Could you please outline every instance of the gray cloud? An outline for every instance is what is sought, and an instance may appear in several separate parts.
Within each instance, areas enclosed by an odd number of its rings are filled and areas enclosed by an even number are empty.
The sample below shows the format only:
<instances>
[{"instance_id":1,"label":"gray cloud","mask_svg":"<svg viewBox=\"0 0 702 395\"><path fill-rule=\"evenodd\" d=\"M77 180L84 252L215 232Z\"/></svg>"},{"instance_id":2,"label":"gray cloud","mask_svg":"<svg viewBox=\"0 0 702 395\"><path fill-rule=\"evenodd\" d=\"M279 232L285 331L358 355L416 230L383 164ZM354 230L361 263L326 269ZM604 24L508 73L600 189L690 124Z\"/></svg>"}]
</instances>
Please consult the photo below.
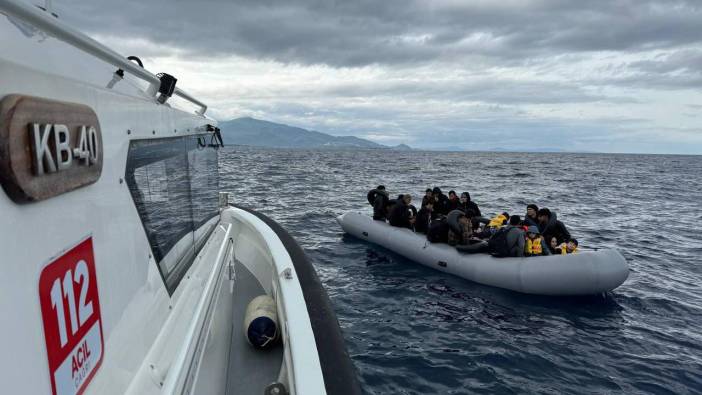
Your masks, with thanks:
<instances>
[{"instance_id":1,"label":"gray cloud","mask_svg":"<svg viewBox=\"0 0 702 395\"><path fill-rule=\"evenodd\" d=\"M597 86L615 86L631 88L664 90L699 89L702 85L702 46L698 47L686 47L664 51L651 58L632 61L619 61L609 65L599 76L582 79L579 83Z\"/></svg>"},{"instance_id":2,"label":"gray cloud","mask_svg":"<svg viewBox=\"0 0 702 395\"><path fill-rule=\"evenodd\" d=\"M585 103L601 101L636 102L634 98L604 96L589 92L579 85L572 83L532 80L489 79L485 78L472 80L430 80L414 81L410 80L384 81L370 85L361 85L354 83L339 84L323 92L339 97L396 96L406 98L417 98L451 100L455 102L469 101L502 104L525 104Z\"/></svg>"},{"instance_id":3,"label":"gray cloud","mask_svg":"<svg viewBox=\"0 0 702 395\"><path fill-rule=\"evenodd\" d=\"M125 50L125 54L153 58L152 70L165 70L158 61L178 70L183 86L190 90L192 78L198 80L197 90L211 105L211 113L222 118L250 115L341 135L366 136L380 142L405 142L428 149L449 146L479 149L498 147L515 148L532 146L590 150L702 152L702 135L695 111L702 107L702 32L702 3L698 0L607 0L573 1L550 0L458 1L369 0L347 1L295 0L277 2L270 0L224 1L154 1L60 0L55 5L64 21Z\"/></svg>"},{"instance_id":4,"label":"gray cloud","mask_svg":"<svg viewBox=\"0 0 702 395\"><path fill-rule=\"evenodd\" d=\"M154 41L179 47L201 56L214 56L234 53L244 56L303 64L328 64L336 67L375 64L403 64L480 56L521 60L531 57L573 52L611 50L637 50L669 47L702 42L700 31L702 7L698 1L609 1L565 2L554 0L523 2L487 2L467 3L389 0L383 1L288 1L279 3L268 1L114 1L96 0L60 2L59 7L65 18L90 31L148 38Z\"/></svg>"}]
</instances>

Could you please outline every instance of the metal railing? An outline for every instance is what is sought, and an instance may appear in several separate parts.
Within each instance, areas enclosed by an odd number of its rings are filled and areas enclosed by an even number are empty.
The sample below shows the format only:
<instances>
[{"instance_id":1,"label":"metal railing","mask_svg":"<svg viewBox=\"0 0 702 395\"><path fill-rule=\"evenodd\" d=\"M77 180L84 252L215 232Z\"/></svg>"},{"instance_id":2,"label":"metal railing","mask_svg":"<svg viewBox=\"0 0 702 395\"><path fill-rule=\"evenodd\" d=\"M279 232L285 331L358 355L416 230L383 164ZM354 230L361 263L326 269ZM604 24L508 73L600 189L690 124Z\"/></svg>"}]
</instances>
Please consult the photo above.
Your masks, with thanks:
<instances>
[{"instance_id":1,"label":"metal railing","mask_svg":"<svg viewBox=\"0 0 702 395\"><path fill-rule=\"evenodd\" d=\"M155 86L157 91L160 84L160 79L152 73L128 60L123 56L95 40L65 24L50 14L32 5L13 0L0 0L0 10L9 16L19 19L37 28L54 37L86 52L131 74ZM177 87L174 94L200 107L198 114L204 115L207 109L207 105Z\"/></svg>"}]
</instances>

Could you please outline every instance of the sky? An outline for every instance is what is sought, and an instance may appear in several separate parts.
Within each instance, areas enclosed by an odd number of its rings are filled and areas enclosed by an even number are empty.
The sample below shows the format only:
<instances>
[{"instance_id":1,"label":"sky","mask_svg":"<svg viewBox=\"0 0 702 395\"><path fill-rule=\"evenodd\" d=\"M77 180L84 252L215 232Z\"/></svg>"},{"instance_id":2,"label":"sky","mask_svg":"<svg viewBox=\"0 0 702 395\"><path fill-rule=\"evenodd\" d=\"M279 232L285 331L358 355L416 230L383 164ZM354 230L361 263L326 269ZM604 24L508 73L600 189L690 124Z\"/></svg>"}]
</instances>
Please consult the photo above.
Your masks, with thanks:
<instances>
[{"instance_id":1,"label":"sky","mask_svg":"<svg viewBox=\"0 0 702 395\"><path fill-rule=\"evenodd\" d=\"M513 150L556 149L580 151L702 154L702 0L599 0L577 1L535 0L414 1L410 0L274 1L56 0L54 4L60 18L121 53L139 56L151 72L166 72L178 77L178 86L209 104L209 115L221 121L246 116L302 127L335 135L352 135L389 145L404 143L416 148L482 150L500 148Z\"/></svg>"}]
</instances>

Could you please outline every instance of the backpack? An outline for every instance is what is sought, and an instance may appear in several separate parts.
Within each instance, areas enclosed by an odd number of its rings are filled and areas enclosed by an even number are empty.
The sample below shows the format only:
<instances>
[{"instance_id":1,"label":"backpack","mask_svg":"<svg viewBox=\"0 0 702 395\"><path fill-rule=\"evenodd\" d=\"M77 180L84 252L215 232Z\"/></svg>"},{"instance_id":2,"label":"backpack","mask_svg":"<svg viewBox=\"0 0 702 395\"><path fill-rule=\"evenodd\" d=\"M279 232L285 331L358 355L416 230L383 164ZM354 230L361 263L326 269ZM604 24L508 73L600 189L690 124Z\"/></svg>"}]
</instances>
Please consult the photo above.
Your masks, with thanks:
<instances>
[{"instance_id":1,"label":"backpack","mask_svg":"<svg viewBox=\"0 0 702 395\"><path fill-rule=\"evenodd\" d=\"M507 257L511 256L511 246L508 245L507 239L507 235L512 228L510 227L502 227L496 231L488 241L488 248L490 252L493 256L500 257Z\"/></svg>"},{"instance_id":2,"label":"backpack","mask_svg":"<svg viewBox=\"0 0 702 395\"><path fill-rule=\"evenodd\" d=\"M443 220L436 219L431 221L428 227L427 232L427 241L434 243L448 243L448 237L449 225Z\"/></svg>"}]
</instances>

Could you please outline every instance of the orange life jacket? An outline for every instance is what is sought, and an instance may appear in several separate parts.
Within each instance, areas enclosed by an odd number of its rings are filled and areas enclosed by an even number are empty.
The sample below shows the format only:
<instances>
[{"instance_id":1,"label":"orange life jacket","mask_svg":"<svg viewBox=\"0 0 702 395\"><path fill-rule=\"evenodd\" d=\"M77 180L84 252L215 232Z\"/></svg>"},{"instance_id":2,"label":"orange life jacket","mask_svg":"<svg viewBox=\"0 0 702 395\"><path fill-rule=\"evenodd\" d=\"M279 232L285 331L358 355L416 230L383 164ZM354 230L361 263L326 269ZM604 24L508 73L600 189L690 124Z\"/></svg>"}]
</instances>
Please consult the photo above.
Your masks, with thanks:
<instances>
[{"instance_id":1,"label":"orange life jacket","mask_svg":"<svg viewBox=\"0 0 702 395\"><path fill-rule=\"evenodd\" d=\"M525 251L526 255L543 255L542 242L542 237L537 235L533 240L527 237L525 245Z\"/></svg>"}]
</instances>

